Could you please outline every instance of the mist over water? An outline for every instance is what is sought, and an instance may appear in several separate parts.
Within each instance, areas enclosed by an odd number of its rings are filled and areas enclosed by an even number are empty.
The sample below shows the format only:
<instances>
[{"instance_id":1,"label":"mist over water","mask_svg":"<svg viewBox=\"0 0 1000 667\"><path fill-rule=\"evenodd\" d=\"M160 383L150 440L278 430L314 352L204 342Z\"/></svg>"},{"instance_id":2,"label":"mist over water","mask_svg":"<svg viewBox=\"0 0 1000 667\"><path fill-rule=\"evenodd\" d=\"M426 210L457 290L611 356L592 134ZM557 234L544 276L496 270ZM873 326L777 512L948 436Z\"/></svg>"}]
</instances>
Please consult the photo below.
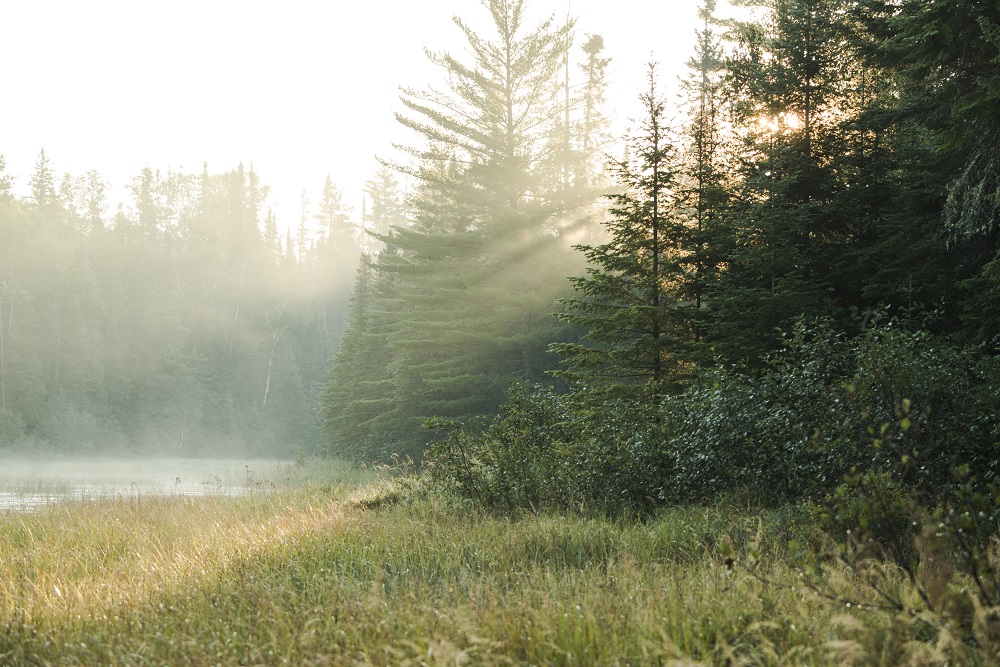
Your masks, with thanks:
<instances>
[{"instance_id":1,"label":"mist over water","mask_svg":"<svg viewBox=\"0 0 1000 667\"><path fill-rule=\"evenodd\" d=\"M175 496L241 495L256 491L265 491L273 487L272 479L291 464L287 461L253 459L62 459L40 460L19 458L0 460L0 511L30 511L66 501L123 500L150 497Z\"/></svg>"}]
</instances>

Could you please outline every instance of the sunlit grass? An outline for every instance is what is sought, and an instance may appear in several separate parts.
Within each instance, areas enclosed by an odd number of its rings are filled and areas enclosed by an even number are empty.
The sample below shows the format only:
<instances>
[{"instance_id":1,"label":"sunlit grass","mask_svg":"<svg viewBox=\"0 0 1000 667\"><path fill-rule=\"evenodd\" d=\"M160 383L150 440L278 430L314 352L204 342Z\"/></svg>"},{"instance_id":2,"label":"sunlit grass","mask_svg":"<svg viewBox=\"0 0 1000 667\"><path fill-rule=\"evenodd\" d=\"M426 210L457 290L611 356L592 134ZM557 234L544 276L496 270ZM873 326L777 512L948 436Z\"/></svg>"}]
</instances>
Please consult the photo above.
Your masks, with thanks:
<instances>
[{"instance_id":1,"label":"sunlit grass","mask_svg":"<svg viewBox=\"0 0 1000 667\"><path fill-rule=\"evenodd\" d=\"M546 514L505 517L489 515L388 480L361 494L352 483L302 486L240 497L163 498L68 504L35 513L0 515L0 664L380 664L621 664L892 664L905 652L889 619L877 613L844 609L802 586L784 546L800 529L794 511L759 513L731 506L673 509L647 522ZM757 572L751 575L744 558L752 548L762 553ZM731 547L738 560L731 570L724 560Z\"/></svg>"}]
</instances>

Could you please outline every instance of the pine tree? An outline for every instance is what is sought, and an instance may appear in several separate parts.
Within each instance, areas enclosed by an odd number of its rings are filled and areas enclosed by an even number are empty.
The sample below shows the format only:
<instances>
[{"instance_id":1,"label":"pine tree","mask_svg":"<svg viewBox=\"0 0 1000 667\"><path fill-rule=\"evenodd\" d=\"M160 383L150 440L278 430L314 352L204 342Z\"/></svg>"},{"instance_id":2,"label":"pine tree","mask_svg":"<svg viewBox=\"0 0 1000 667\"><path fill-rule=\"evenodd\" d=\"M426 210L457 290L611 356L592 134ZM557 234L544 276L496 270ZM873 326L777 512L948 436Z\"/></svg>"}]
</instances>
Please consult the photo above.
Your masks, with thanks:
<instances>
[{"instance_id":1,"label":"pine tree","mask_svg":"<svg viewBox=\"0 0 1000 667\"><path fill-rule=\"evenodd\" d=\"M50 162L46 156L44 149L41 149L32 175L29 181L33 202L38 210L51 212L60 206L56 191L55 178Z\"/></svg>"},{"instance_id":2,"label":"pine tree","mask_svg":"<svg viewBox=\"0 0 1000 667\"><path fill-rule=\"evenodd\" d=\"M265 252L274 264L279 264L282 257L282 248L275 213L269 208L266 213L263 231L263 241L265 248Z\"/></svg>"},{"instance_id":3,"label":"pine tree","mask_svg":"<svg viewBox=\"0 0 1000 667\"><path fill-rule=\"evenodd\" d=\"M286 266L294 266L297 260L296 259L295 244L292 237L291 228L287 228L286 230L284 246L284 254L283 261Z\"/></svg>"},{"instance_id":4,"label":"pine tree","mask_svg":"<svg viewBox=\"0 0 1000 667\"><path fill-rule=\"evenodd\" d=\"M692 230L687 244L688 258L687 271L691 279L688 283L689 291L686 298L690 305L696 343L700 342L704 334L703 313L706 292L717 284L726 259L728 230L727 210L729 198L725 149L724 123L725 103L723 96L724 59L720 40L714 31L716 0L704 0L698 12L703 25L696 32L695 54L687 63L689 74L682 84L687 121L683 137L684 147L680 192L683 207L689 211Z\"/></svg>"},{"instance_id":5,"label":"pine tree","mask_svg":"<svg viewBox=\"0 0 1000 667\"><path fill-rule=\"evenodd\" d=\"M722 358L755 362L778 344L778 332L802 315L843 315L847 309L844 287L833 282L847 245L844 229L830 200L839 188L835 139L838 135L840 92L846 55L835 19L841 8L841 0L768 0L769 11L763 23L739 26L737 44L728 62L727 92L732 98L732 118L743 140L737 151L740 182L731 199L734 224L728 244L727 268L707 293L711 306L703 313L708 343Z\"/></svg>"},{"instance_id":6,"label":"pine tree","mask_svg":"<svg viewBox=\"0 0 1000 667\"><path fill-rule=\"evenodd\" d=\"M84 175L83 204L83 216L88 232L93 233L104 228L104 223L107 207L107 196L108 184L96 170L90 170Z\"/></svg>"},{"instance_id":7,"label":"pine tree","mask_svg":"<svg viewBox=\"0 0 1000 667\"><path fill-rule=\"evenodd\" d=\"M300 209L299 222L296 234L294 255L300 263L306 263L309 261L311 233L309 225L311 203L307 192L304 187L300 194Z\"/></svg>"},{"instance_id":8,"label":"pine tree","mask_svg":"<svg viewBox=\"0 0 1000 667\"><path fill-rule=\"evenodd\" d=\"M0 203L9 204L13 202L13 179L6 171L7 166L5 157L0 153Z\"/></svg>"},{"instance_id":9,"label":"pine tree","mask_svg":"<svg viewBox=\"0 0 1000 667\"><path fill-rule=\"evenodd\" d=\"M915 156L900 204L916 214L909 217L921 225L916 232L921 256L914 258L914 247L905 245L903 219L895 226L898 243L880 255L891 259L898 272L905 274L899 249L912 260L909 281L915 288L914 300L939 313L937 327L953 333L961 327L967 339L978 342L1000 340L1000 328L994 313L1000 282L996 268L1000 261L1000 113L1000 73L1000 7L995 2L975 0L959 3L943 0L880 2L867 0L865 16L859 16L876 38L871 60L881 66L891 68L899 78L901 90L895 120L908 160ZM914 239L912 221L908 238Z\"/></svg>"},{"instance_id":10,"label":"pine tree","mask_svg":"<svg viewBox=\"0 0 1000 667\"><path fill-rule=\"evenodd\" d=\"M363 217L364 234L362 245L366 253L373 257L377 252L378 237L386 237L392 227L405 227L407 223L407 213L400 184L393 170L383 163L365 184L366 207Z\"/></svg>"},{"instance_id":11,"label":"pine tree","mask_svg":"<svg viewBox=\"0 0 1000 667\"><path fill-rule=\"evenodd\" d=\"M1000 75L996 66L1000 58L1000 6L990 0L969 0L959 3L949 0L905 0L901 2L870 1L863 4L869 26L884 39L877 47L877 60L896 69L908 84L905 111L934 133L941 149L957 153L958 172L948 186L948 202L944 212L947 225L958 234L974 235L995 232L1000 208L1000 104Z\"/></svg>"},{"instance_id":12,"label":"pine tree","mask_svg":"<svg viewBox=\"0 0 1000 667\"><path fill-rule=\"evenodd\" d=\"M566 116L556 97L572 24L557 26L552 18L529 30L524 24L524 0L482 2L492 20L490 37L479 35L460 19L454 19L468 42L471 59L468 63L444 52L427 54L447 74L448 91L406 89L399 121L416 132L424 144L404 149L414 162L392 165L415 180L408 202L411 218L381 238L387 248L376 258L375 273L392 284L391 296L380 297L376 310L391 315L393 322L386 337L392 383L383 387L393 407L390 415L378 423L382 433L419 446L419 425L432 415L465 419L494 412L512 379L539 379L550 366L544 349L564 325L550 317L564 277L575 259L560 237L577 223L573 210L595 198L592 190L564 188L551 158L558 148L551 140Z\"/></svg>"},{"instance_id":13,"label":"pine tree","mask_svg":"<svg viewBox=\"0 0 1000 667\"><path fill-rule=\"evenodd\" d=\"M603 110L605 103L607 84L607 69L612 59L603 56L605 45L603 37L599 34L588 34L581 48L586 59L578 65L584 76L584 82L580 91L578 104L582 111L578 134L581 145L581 164L577 179L582 186L597 184L603 185L601 179L606 161L605 150L610 140L609 132L610 122Z\"/></svg>"},{"instance_id":14,"label":"pine tree","mask_svg":"<svg viewBox=\"0 0 1000 667\"><path fill-rule=\"evenodd\" d=\"M138 229L147 243L151 246L155 244L160 231L162 212L162 206L159 195L161 181L159 171L155 172L147 165L133 181L131 188L134 200Z\"/></svg>"},{"instance_id":15,"label":"pine tree","mask_svg":"<svg viewBox=\"0 0 1000 667\"><path fill-rule=\"evenodd\" d=\"M612 390L631 385L661 393L678 377L683 366L676 350L690 344L691 332L681 311L687 279L683 267L687 259L685 247L689 230L676 202L677 158L665 119L665 104L656 89L655 66L649 66L649 90L640 97L645 112L638 136L629 144L634 163L621 162L615 166L622 193L610 196L612 219L605 225L611 238L606 244L580 247L589 261L588 275L571 281L578 296L563 300L566 310L559 318L587 330L581 343L555 343L550 349L563 356L568 369L554 374L589 389Z\"/></svg>"},{"instance_id":16,"label":"pine tree","mask_svg":"<svg viewBox=\"0 0 1000 667\"><path fill-rule=\"evenodd\" d=\"M385 279L378 277L369 258L363 258L358 270L351 299L348 325L332 363L329 379L320 398L320 417L331 439L330 452L335 456L366 460L384 459L394 453L395 444L389 436L397 408L393 395L394 381L391 365L392 353L387 341L392 326L385 312L379 312L379 304L391 300Z\"/></svg>"},{"instance_id":17,"label":"pine tree","mask_svg":"<svg viewBox=\"0 0 1000 667\"><path fill-rule=\"evenodd\" d=\"M487 2L496 35L487 42L458 20L475 57L468 67L447 54L433 57L453 78L451 97L432 96L433 108L411 97L404 102L425 121L400 120L430 140L419 170L411 172L421 179L413 196L414 226L395 230L390 241L400 254L379 266L397 272L400 312L408 319L395 340L402 403L415 422L434 415L463 418L494 411L512 378L537 379L545 369L544 350L553 333L548 314L554 304L553 279L544 269L559 267L556 218L572 205L565 190L556 178L543 170L554 167L546 158L560 148L552 143L552 130L565 120L555 94L571 25L556 26L552 18L530 31L523 28L524 2ZM463 118L448 110L465 109Z\"/></svg>"},{"instance_id":18,"label":"pine tree","mask_svg":"<svg viewBox=\"0 0 1000 667\"><path fill-rule=\"evenodd\" d=\"M356 230L350 218L350 212L343 200L342 191L336 186L328 174L325 180L319 205L319 209L314 218L318 223L325 242L343 250L349 250L348 245L352 248L356 245Z\"/></svg>"}]
</instances>

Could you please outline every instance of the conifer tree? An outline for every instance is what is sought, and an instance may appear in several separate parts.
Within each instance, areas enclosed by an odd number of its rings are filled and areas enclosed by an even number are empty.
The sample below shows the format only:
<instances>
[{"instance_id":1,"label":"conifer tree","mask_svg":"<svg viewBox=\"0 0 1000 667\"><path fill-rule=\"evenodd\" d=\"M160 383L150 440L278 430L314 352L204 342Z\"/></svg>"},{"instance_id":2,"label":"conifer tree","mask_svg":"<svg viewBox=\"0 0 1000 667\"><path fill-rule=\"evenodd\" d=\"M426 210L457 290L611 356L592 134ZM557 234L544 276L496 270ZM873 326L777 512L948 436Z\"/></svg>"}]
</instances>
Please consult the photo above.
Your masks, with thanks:
<instances>
[{"instance_id":1,"label":"conifer tree","mask_svg":"<svg viewBox=\"0 0 1000 667\"><path fill-rule=\"evenodd\" d=\"M0 203L10 204L13 200L13 196L12 192L13 184L13 178L6 172L6 160L2 154L0 154Z\"/></svg>"},{"instance_id":2,"label":"conifer tree","mask_svg":"<svg viewBox=\"0 0 1000 667\"><path fill-rule=\"evenodd\" d=\"M362 239L362 247L369 256L376 256L380 237L384 238L392 227L405 227L407 223L407 215L400 183L392 169L382 163L365 185L366 206L363 217L364 235Z\"/></svg>"},{"instance_id":3,"label":"conifer tree","mask_svg":"<svg viewBox=\"0 0 1000 667\"><path fill-rule=\"evenodd\" d=\"M605 149L609 141L609 129L610 123L604 111L607 83L607 69L612 59L604 56L605 42L601 34L589 34L581 47L586 58L578 65L584 77L578 101L581 112L578 135L581 143L581 166L577 178L581 185L593 184L603 171L606 162Z\"/></svg>"},{"instance_id":4,"label":"conifer tree","mask_svg":"<svg viewBox=\"0 0 1000 667\"><path fill-rule=\"evenodd\" d=\"M709 346L726 359L756 361L777 345L779 331L801 315L838 314L844 308L842 287L833 281L846 246L842 227L830 200L839 187L836 146L830 140L838 134L838 107L845 55L835 21L842 0L770 0L761 3L769 9L762 23L739 25L736 47L727 62L727 93L732 99L732 118L743 141L737 151L739 187L732 190L732 219L739 223L731 227L726 270L707 295L710 305L704 314Z\"/></svg>"},{"instance_id":5,"label":"conifer tree","mask_svg":"<svg viewBox=\"0 0 1000 667\"><path fill-rule=\"evenodd\" d=\"M318 211L315 216L325 242L349 252L355 244L355 228L351 221L349 211L343 200L343 193L333 182L329 174L325 179Z\"/></svg>"},{"instance_id":6,"label":"conifer tree","mask_svg":"<svg viewBox=\"0 0 1000 667\"><path fill-rule=\"evenodd\" d=\"M273 211L269 208L266 213L263 231L263 241L266 255L270 258L271 262L275 264L279 264L282 254L282 247L276 217Z\"/></svg>"},{"instance_id":7,"label":"conifer tree","mask_svg":"<svg viewBox=\"0 0 1000 667\"><path fill-rule=\"evenodd\" d=\"M392 165L415 180L408 204L412 216L406 226L394 226L382 239L388 248L377 257L376 274L392 283L392 291L376 308L392 315L394 322L386 338L393 383L381 386L390 393L391 415L379 423L383 433L420 445L419 425L432 415L465 419L495 411L513 378L537 379L550 366L544 351L561 325L549 316L573 255L559 237L574 221L571 211L595 196L591 190L566 191L554 174L552 136L566 116L555 95L572 24L557 26L552 18L531 29L526 26L524 0L484 0L492 24L489 37L477 33L459 18L454 19L469 45L469 62L447 53L428 52L432 61L444 70L449 85L447 91L406 89L403 100L407 112L396 115L402 124L416 132L423 145L402 148L414 161Z\"/></svg>"},{"instance_id":8,"label":"conifer tree","mask_svg":"<svg viewBox=\"0 0 1000 667\"><path fill-rule=\"evenodd\" d=\"M300 205L299 222L296 234L294 255L300 263L305 263L309 261L309 255L311 236L309 221L311 217L311 203L307 190L303 188L299 196Z\"/></svg>"},{"instance_id":9,"label":"conifer tree","mask_svg":"<svg viewBox=\"0 0 1000 667\"><path fill-rule=\"evenodd\" d=\"M162 215L162 206L159 195L160 185L161 180L159 171L154 172L150 167L145 166L134 180L131 186L138 230L147 244L154 245L159 234Z\"/></svg>"},{"instance_id":10,"label":"conifer tree","mask_svg":"<svg viewBox=\"0 0 1000 667\"><path fill-rule=\"evenodd\" d=\"M35 169L29 181L31 192L32 200L38 210L51 212L60 206L56 191L55 178L50 162L45 153L44 149L41 149L35 165Z\"/></svg>"},{"instance_id":11,"label":"conifer tree","mask_svg":"<svg viewBox=\"0 0 1000 667\"><path fill-rule=\"evenodd\" d=\"M639 133L630 144L633 162L621 161L615 168L622 193L610 196L612 219L605 224L611 240L598 246L579 246L590 264L585 277L570 279L578 296L563 300L566 310L559 318L586 330L582 342L553 344L550 349L563 356L568 369L554 374L590 389L605 390L634 385L660 392L678 377L682 365L676 351L689 343L691 333L680 310L687 280L683 269L688 228L678 209L676 197L677 157L665 118L665 104L656 89L655 66L649 66L649 90L640 96L644 114Z\"/></svg>"},{"instance_id":12,"label":"conifer tree","mask_svg":"<svg viewBox=\"0 0 1000 667\"><path fill-rule=\"evenodd\" d=\"M83 218L90 233L103 229L107 203L107 195L108 185L96 170L89 170L84 177L84 187L82 195L83 201Z\"/></svg>"},{"instance_id":13,"label":"conifer tree","mask_svg":"<svg viewBox=\"0 0 1000 667\"><path fill-rule=\"evenodd\" d=\"M320 398L320 417L331 440L329 451L335 456L369 460L383 459L391 455L395 444L390 435L397 409L394 397L394 380L391 366L392 352L388 344L393 322L379 306L391 300L386 279L376 274L371 261L365 256L359 265L351 299L348 323L339 347L333 359L329 379Z\"/></svg>"},{"instance_id":14,"label":"conifer tree","mask_svg":"<svg viewBox=\"0 0 1000 667\"><path fill-rule=\"evenodd\" d=\"M729 199L725 147L726 137L723 129L726 104L723 95L724 58L720 39L714 30L716 0L703 0L698 15L703 24L696 32L695 54L687 63L689 74L682 82L683 101L687 119L683 136L684 152L680 185L681 204L690 217L691 234L687 244L688 256L689 292L686 296L692 320L695 343L700 342L704 334L702 320L706 292L718 282L728 249L727 208Z\"/></svg>"},{"instance_id":15,"label":"conifer tree","mask_svg":"<svg viewBox=\"0 0 1000 667\"><path fill-rule=\"evenodd\" d=\"M1000 7L994 1L976 0L960 3L938 0L889 2L868 0L855 13L873 35L874 47L868 51L876 65L892 70L899 79L899 100L894 118L905 157L912 167L898 204L910 214L895 222L894 247L885 246L878 259L888 261L896 275L915 287L911 299L938 313L938 327L950 332L964 328L963 335L974 341L1000 340L1000 326L995 316L1000 280L1000 158Z\"/></svg>"}]
</instances>

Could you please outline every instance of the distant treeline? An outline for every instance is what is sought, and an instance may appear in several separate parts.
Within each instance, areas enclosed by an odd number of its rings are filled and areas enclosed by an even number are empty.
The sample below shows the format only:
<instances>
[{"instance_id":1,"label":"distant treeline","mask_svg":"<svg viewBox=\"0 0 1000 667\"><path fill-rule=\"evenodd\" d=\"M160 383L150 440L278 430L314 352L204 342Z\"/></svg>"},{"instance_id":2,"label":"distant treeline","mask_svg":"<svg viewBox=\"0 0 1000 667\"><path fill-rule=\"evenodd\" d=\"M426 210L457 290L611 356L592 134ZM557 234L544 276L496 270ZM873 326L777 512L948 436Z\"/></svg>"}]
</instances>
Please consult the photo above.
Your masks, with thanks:
<instances>
[{"instance_id":1,"label":"distant treeline","mask_svg":"<svg viewBox=\"0 0 1000 667\"><path fill-rule=\"evenodd\" d=\"M25 199L12 196L12 177L0 167L0 448L23 453L150 453L183 456L218 453L288 455L316 448L321 441L317 426L315 398L324 381L329 357L340 336L362 237L359 222L352 219L328 178L315 214L307 209L305 196L297 232L280 233L274 214L266 208L268 188L242 166L227 173L186 174L142 169L130 185L131 199L109 212L108 186L98 173L58 177L43 150L29 179L30 193Z\"/></svg>"}]
</instances>

